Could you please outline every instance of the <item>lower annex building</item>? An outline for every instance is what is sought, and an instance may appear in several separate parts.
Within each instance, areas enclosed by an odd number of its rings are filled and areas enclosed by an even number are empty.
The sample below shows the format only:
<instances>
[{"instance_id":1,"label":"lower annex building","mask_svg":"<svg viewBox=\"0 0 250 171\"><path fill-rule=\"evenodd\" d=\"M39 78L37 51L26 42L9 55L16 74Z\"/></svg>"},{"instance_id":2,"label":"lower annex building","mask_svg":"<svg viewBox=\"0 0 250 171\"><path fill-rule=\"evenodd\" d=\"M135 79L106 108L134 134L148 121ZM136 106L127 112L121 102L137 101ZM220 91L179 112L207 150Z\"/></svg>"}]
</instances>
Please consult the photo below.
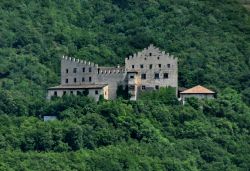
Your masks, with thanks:
<instances>
[{"instance_id":1,"label":"lower annex building","mask_svg":"<svg viewBox=\"0 0 250 171\"><path fill-rule=\"evenodd\" d=\"M102 95L104 99L115 99L117 96L116 92L119 85L123 87L123 88L128 87L128 92L130 95L130 100L137 100L138 94L143 91L156 90L162 87L173 87L178 89L178 67L177 58L169 54L164 51L160 51L157 47L150 45L149 47L137 53L125 58L125 67L101 67L96 64L73 58L64 56L61 60L61 84L58 86L48 88L48 93L47 98L50 99L54 96L61 97L64 95L75 94L73 95L81 94L88 95L98 101L101 95Z\"/></svg>"}]
</instances>

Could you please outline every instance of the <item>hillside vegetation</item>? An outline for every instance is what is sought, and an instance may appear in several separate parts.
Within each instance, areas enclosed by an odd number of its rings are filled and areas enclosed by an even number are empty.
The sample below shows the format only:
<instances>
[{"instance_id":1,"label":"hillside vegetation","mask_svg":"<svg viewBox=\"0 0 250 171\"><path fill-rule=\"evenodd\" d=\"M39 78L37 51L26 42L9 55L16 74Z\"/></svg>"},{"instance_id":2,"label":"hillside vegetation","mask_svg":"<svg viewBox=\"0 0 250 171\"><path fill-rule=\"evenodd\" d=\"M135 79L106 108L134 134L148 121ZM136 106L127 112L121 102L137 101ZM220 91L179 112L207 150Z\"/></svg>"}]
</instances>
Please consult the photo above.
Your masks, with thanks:
<instances>
[{"instance_id":1,"label":"hillside vegetation","mask_svg":"<svg viewBox=\"0 0 250 171\"><path fill-rule=\"evenodd\" d=\"M142 0L138 1L128 0L73 0L69 1L53 0L1 0L0 5L0 95L0 170L161 170L246 170L250 168L250 133L250 14L238 0ZM165 94L171 90L155 92L146 94L137 102L131 102L121 99L114 101L102 101L97 104L91 99L84 97L67 97L49 102L45 100L46 88L53 85L59 84L60 60L62 54L88 60L104 65L112 65L123 64L125 57L146 47L151 43L179 58L179 85L184 88L199 84L204 85L218 92L218 98L213 101L198 101L192 98L186 106L179 105L174 96ZM45 115L57 115L60 120L46 123L40 119Z\"/></svg>"}]
</instances>

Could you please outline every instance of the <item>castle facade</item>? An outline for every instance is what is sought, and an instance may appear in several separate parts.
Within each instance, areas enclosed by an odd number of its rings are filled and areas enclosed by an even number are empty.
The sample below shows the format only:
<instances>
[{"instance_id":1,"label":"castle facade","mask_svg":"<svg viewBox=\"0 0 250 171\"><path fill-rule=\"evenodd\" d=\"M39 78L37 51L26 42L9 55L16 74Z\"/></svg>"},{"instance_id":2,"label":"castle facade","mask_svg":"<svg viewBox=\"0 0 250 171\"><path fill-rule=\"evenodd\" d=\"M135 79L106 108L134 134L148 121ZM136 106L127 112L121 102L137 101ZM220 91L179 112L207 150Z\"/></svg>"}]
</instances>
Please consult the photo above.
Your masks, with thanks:
<instances>
[{"instance_id":1,"label":"castle facade","mask_svg":"<svg viewBox=\"0 0 250 171\"><path fill-rule=\"evenodd\" d=\"M130 100L137 100L138 94L143 91L156 90L162 87L173 87L178 89L178 67L177 58L162 51L152 45L149 46L149 47L129 57L125 58L125 67L116 66L118 67L101 67L93 63L69 57L63 57L61 61L61 84L58 86L48 88L48 93L47 98L50 99L54 96L62 97L64 95L75 94L73 95L83 94L92 97L98 102L100 96L102 95L104 99L110 100L117 98L117 89L119 85L125 89L128 85L128 92L130 95Z\"/></svg>"}]
</instances>

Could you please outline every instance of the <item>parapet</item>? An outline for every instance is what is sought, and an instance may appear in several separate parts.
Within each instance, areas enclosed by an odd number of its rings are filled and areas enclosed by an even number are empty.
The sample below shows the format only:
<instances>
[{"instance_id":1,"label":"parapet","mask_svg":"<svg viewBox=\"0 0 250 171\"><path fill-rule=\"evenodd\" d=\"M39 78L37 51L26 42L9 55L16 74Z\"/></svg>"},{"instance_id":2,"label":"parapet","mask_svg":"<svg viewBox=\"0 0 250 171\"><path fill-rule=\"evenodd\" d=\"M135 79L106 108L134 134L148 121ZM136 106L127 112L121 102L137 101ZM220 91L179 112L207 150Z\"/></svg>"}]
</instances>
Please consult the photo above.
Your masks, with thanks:
<instances>
[{"instance_id":1,"label":"parapet","mask_svg":"<svg viewBox=\"0 0 250 171\"><path fill-rule=\"evenodd\" d=\"M64 61L75 63L78 63L93 67L96 67L97 69L98 65L99 64L96 64L90 61L81 60L76 58L65 56L63 55L61 60Z\"/></svg>"}]
</instances>

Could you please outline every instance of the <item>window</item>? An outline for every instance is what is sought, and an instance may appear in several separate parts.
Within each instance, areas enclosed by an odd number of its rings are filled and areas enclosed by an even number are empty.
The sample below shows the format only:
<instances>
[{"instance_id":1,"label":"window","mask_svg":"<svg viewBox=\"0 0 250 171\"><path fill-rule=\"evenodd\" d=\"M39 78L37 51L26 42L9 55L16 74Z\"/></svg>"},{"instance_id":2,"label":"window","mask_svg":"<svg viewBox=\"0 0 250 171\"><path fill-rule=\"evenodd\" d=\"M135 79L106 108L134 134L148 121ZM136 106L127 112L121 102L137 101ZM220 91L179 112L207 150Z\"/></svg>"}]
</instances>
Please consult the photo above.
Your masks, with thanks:
<instances>
[{"instance_id":1,"label":"window","mask_svg":"<svg viewBox=\"0 0 250 171\"><path fill-rule=\"evenodd\" d=\"M57 91L54 91L54 96L57 96Z\"/></svg>"},{"instance_id":2,"label":"window","mask_svg":"<svg viewBox=\"0 0 250 171\"><path fill-rule=\"evenodd\" d=\"M149 69L152 69L153 65L151 63L149 66Z\"/></svg>"},{"instance_id":3,"label":"window","mask_svg":"<svg viewBox=\"0 0 250 171\"><path fill-rule=\"evenodd\" d=\"M159 79L159 73L155 73L155 79Z\"/></svg>"},{"instance_id":4,"label":"window","mask_svg":"<svg viewBox=\"0 0 250 171\"><path fill-rule=\"evenodd\" d=\"M170 64L167 64L167 67L170 68Z\"/></svg>"},{"instance_id":5,"label":"window","mask_svg":"<svg viewBox=\"0 0 250 171\"><path fill-rule=\"evenodd\" d=\"M63 95L66 95L66 91L63 91Z\"/></svg>"},{"instance_id":6,"label":"window","mask_svg":"<svg viewBox=\"0 0 250 171\"><path fill-rule=\"evenodd\" d=\"M130 79L134 79L134 75L132 75L131 74Z\"/></svg>"},{"instance_id":7,"label":"window","mask_svg":"<svg viewBox=\"0 0 250 171\"><path fill-rule=\"evenodd\" d=\"M95 94L98 95L99 94L98 90L95 90Z\"/></svg>"},{"instance_id":8,"label":"window","mask_svg":"<svg viewBox=\"0 0 250 171\"><path fill-rule=\"evenodd\" d=\"M85 72L85 67L83 67L82 70L82 72Z\"/></svg>"},{"instance_id":9,"label":"window","mask_svg":"<svg viewBox=\"0 0 250 171\"><path fill-rule=\"evenodd\" d=\"M74 68L73 71L73 73L76 73L77 72L77 68Z\"/></svg>"},{"instance_id":10,"label":"window","mask_svg":"<svg viewBox=\"0 0 250 171\"><path fill-rule=\"evenodd\" d=\"M93 81L92 80L91 76L90 78L89 76L89 82Z\"/></svg>"},{"instance_id":11,"label":"window","mask_svg":"<svg viewBox=\"0 0 250 171\"><path fill-rule=\"evenodd\" d=\"M68 73L68 69L66 69L66 73Z\"/></svg>"},{"instance_id":12,"label":"window","mask_svg":"<svg viewBox=\"0 0 250 171\"><path fill-rule=\"evenodd\" d=\"M146 79L146 74L141 74L141 79Z\"/></svg>"},{"instance_id":13,"label":"window","mask_svg":"<svg viewBox=\"0 0 250 171\"><path fill-rule=\"evenodd\" d=\"M164 79L167 79L168 77L168 73L164 73L163 76Z\"/></svg>"},{"instance_id":14,"label":"window","mask_svg":"<svg viewBox=\"0 0 250 171\"><path fill-rule=\"evenodd\" d=\"M68 79L67 80L66 78L65 83L68 83Z\"/></svg>"},{"instance_id":15,"label":"window","mask_svg":"<svg viewBox=\"0 0 250 171\"><path fill-rule=\"evenodd\" d=\"M89 71L90 72L92 72L92 68L90 66Z\"/></svg>"},{"instance_id":16,"label":"window","mask_svg":"<svg viewBox=\"0 0 250 171\"><path fill-rule=\"evenodd\" d=\"M134 69L134 65L132 65L133 70Z\"/></svg>"},{"instance_id":17,"label":"window","mask_svg":"<svg viewBox=\"0 0 250 171\"><path fill-rule=\"evenodd\" d=\"M160 58L161 57L157 57L158 61Z\"/></svg>"},{"instance_id":18,"label":"window","mask_svg":"<svg viewBox=\"0 0 250 171\"><path fill-rule=\"evenodd\" d=\"M69 91L71 92L69 93L73 95L73 91Z\"/></svg>"},{"instance_id":19,"label":"window","mask_svg":"<svg viewBox=\"0 0 250 171\"><path fill-rule=\"evenodd\" d=\"M77 95L81 95L81 92L79 91L77 91Z\"/></svg>"},{"instance_id":20,"label":"window","mask_svg":"<svg viewBox=\"0 0 250 171\"><path fill-rule=\"evenodd\" d=\"M157 91L159 89L159 85L156 85L155 88Z\"/></svg>"},{"instance_id":21,"label":"window","mask_svg":"<svg viewBox=\"0 0 250 171\"><path fill-rule=\"evenodd\" d=\"M161 64L158 64L158 67L161 68Z\"/></svg>"},{"instance_id":22,"label":"window","mask_svg":"<svg viewBox=\"0 0 250 171\"><path fill-rule=\"evenodd\" d=\"M147 60L147 58L144 58L144 60Z\"/></svg>"},{"instance_id":23,"label":"window","mask_svg":"<svg viewBox=\"0 0 250 171\"><path fill-rule=\"evenodd\" d=\"M75 77L74 80L75 84L77 81L77 79Z\"/></svg>"},{"instance_id":24,"label":"window","mask_svg":"<svg viewBox=\"0 0 250 171\"><path fill-rule=\"evenodd\" d=\"M149 56L152 56L152 53L149 53Z\"/></svg>"},{"instance_id":25,"label":"window","mask_svg":"<svg viewBox=\"0 0 250 171\"><path fill-rule=\"evenodd\" d=\"M146 89L146 86L142 85L141 89L144 90Z\"/></svg>"},{"instance_id":26,"label":"window","mask_svg":"<svg viewBox=\"0 0 250 171\"><path fill-rule=\"evenodd\" d=\"M140 68L143 68L143 64L142 65L141 63Z\"/></svg>"},{"instance_id":27,"label":"window","mask_svg":"<svg viewBox=\"0 0 250 171\"><path fill-rule=\"evenodd\" d=\"M82 78L82 82L85 82L85 78L83 76Z\"/></svg>"}]
</instances>

